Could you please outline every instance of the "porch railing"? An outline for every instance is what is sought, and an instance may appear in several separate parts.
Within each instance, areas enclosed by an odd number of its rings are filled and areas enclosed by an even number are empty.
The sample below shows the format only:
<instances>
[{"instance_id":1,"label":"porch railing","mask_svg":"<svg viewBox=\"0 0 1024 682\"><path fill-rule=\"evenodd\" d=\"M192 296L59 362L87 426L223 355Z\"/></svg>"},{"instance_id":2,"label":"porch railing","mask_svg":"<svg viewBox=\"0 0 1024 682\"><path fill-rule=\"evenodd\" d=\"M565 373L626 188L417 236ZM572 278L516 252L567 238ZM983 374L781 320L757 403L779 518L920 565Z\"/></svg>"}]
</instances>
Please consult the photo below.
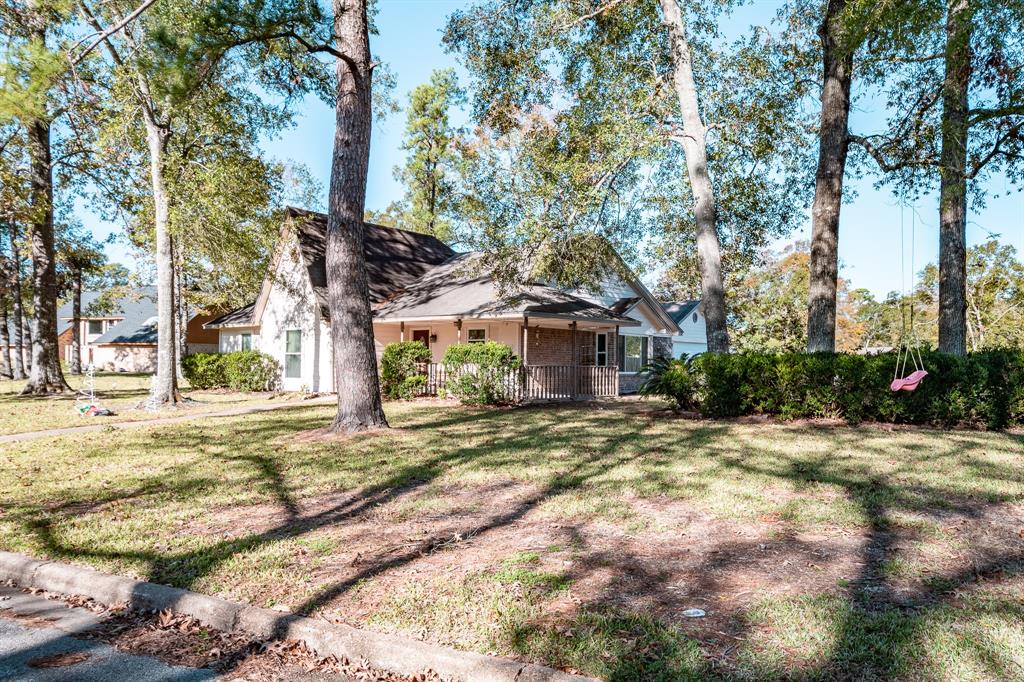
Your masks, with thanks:
<instances>
[{"instance_id":1,"label":"porch railing","mask_svg":"<svg viewBox=\"0 0 1024 682\"><path fill-rule=\"evenodd\" d=\"M618 367L575 366L569 365L528 365L520 368L501 371L500 376L493 377L511 402L574 400L618 396ZM426 383L415 393L422 396L437 395L443 392L449 382L458 376L460 370L448 370L438 362L420 365L420 370L426 377ZM467 368L463 371L475 371Z\"/></svg>"}]
</instances>

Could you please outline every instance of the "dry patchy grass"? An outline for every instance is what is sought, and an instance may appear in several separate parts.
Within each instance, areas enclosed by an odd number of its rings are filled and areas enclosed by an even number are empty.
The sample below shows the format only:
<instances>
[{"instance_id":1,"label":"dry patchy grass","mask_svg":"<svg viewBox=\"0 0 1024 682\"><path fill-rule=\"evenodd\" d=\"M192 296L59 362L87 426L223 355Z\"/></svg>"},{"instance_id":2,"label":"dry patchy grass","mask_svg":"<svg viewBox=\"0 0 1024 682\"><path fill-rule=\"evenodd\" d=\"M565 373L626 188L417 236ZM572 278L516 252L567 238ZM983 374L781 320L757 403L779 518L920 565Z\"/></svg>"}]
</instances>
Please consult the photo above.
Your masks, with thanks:
<instances>
[{"instance_id":1,"label":"dry patchy grass","mask_svg":"<svg viewBox=\"0 0 1024 682\"><path fill-rule=\"evenodd\" d=\"M221 391L190 391L186 383L182 389L190 401L176 408L151 413L139 407L148 395L151 376L143 374L115 373L98 373L95 379L96 395L101 406L111 409L116 415L105 417L84 417L76 409L77 390L83 386L84 377L66 373L65 377L74 391L57 396L27 397L19 395L26 381L0 380L0 435L78 426L88 424L148 420L191 413L199 413L239 406L250 402L267 400L268 394Z\"/></svg>"},{"instance_id":2,"label":"dry patchy grass","mask_svg":"<svg viewBox=\"0 0 1024 682\"><path fill-rule=\"evenodd\" d=\"M15 444L2 454L0 547L63 559L268 606L292 609L481 651L513 655L615 679L982 679L1024 677L1024 438L1009 434L694 421L677 419L628 401L609 405L489 410L411 403L388 405L393 431L329 441L291 437L325 425L332 412L324 405L192 424ZM685 618L691 606L706 610L704 619Z\"/></svg>"}]
</instances>

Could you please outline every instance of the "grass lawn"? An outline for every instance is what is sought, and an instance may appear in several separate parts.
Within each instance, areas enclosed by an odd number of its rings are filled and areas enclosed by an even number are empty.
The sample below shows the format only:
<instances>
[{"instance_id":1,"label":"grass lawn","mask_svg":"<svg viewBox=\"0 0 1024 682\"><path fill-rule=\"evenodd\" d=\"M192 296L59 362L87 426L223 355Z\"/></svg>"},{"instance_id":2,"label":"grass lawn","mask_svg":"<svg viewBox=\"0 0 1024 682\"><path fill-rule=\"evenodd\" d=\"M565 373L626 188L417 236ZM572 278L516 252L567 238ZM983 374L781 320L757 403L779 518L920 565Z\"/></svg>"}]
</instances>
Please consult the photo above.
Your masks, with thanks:
<instances>
[{"instance_id":1,"label":"grass lawn","mask_svg":"<svg viewBox=\"0 0 1024 682\"><path fill-rule=\"evenodd\" d=\"M0 452L0 548L85 564L266 606L290 609L478 651L511 655L613 679L836 679L969 680L1024 679L1024 437L1001 433L690 421L670 416L651 404L626 401L609 405L483 410L424 403L390 403L391 431L326 442L303 435L331 418L330 407L316 406L212 421L12 444ZM684 616L691 607L705 610L703 619Z\"/></svg>"},{"instance_id":2,"label":"grass lawn","mask_svg":"<svg viewBox=\"0 0 1024 682\"><path fill-rule=\"evenodd\" d=\"M137 406L149 395L150 374L98 373L95 378L96 395L101 405L116 413L112 417L83 417L76 409L76 393L68 393L62 396L25 398L19 395L26 381L0 380L0 435L90 424L155 419L187 413L225 409L248 402L266 400L267 394L214 391L189 391L186 382L181 391L194 401L173 410L149 412ZM73 389L82 388L84 377L73 375L65 371L65 378Z\"/></svg>"}]
</instances>

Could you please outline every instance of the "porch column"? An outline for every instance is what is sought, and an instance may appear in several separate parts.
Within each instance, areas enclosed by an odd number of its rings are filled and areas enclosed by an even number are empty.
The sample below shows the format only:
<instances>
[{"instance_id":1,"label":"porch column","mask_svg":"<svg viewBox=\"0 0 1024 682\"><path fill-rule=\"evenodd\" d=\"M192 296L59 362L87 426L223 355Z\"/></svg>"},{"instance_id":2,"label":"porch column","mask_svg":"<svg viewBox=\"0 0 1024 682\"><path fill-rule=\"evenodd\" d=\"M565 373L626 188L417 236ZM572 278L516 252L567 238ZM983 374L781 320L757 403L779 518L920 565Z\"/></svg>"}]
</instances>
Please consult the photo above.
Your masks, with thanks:
<instances>
[{"instance_id":1,"label":"porch column","mask_svg":"<svg viewBox=\"0 0 1024 682\"><path fill-rule=\"evenodd\" d=\"M575 400L579 391L578 351L577 332L577 322L573 320L570 324L572 342L571 365L572 366L571 373L571 399Z\"/></svg>"},{"instance_id":2,"label":"porch column","mask_svg":"<svg viewBox=\"0 0 1024 682\"><path fill-rule=\"evenodd\" d=\"M619 325L615 325L615 349L614 366L616 370L614 374L615 378L615 396L619 396L620 392L619 383L619 362L618 360L620 351L619 346L620 343L619 338Z\"/></svg>"},{"instance_id":3,"label":"porch column","mask_svg":"<svg viewBox=\"0 0 1024 682\"><path fill-rule=\"evenodd\" d=\"M401 322L400 323L400 341L403 342L405 341L405 322L403 321Z\"/></svg>"},{"instance_id":4,"label":"porch column","mask_svg":"<svg viewBox=\"0 0 1024 682\"><path fill-rule=\"evenodd\" d=\"M457 343L462 344L462 329L463 323L462 319L457 319L455 322L455 326L457 330Z\"/></svg>"},{"instance_id":5,"label":"porch column","mask_svg":"<svg viewBox=\"0 0 1024 682\"><path fill-rule=\"evenodd\" d=\"M522 328L523 332L521 340L521 353L522 363L524 366L528 364L527 359L529 340L529 321L528 316L524 316L523 321L523 326Z\"/></svg>"}]
</instances>

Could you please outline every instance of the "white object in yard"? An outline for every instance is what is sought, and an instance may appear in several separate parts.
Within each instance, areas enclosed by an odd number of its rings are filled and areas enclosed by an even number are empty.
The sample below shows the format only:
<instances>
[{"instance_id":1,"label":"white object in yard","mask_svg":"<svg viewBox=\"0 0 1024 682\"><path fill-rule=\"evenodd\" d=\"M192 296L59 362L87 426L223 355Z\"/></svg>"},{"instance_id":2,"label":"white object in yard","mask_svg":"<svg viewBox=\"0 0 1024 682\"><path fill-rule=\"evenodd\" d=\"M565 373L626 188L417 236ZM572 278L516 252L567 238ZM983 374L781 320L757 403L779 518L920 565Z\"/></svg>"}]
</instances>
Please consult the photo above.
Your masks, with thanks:
<instances>
[{"instance_id":1,"label":"white object in yard","mask_svg":"<svg viewBox=\"0 0 1024 682\"><path fill-rule=\"evenodd\" d=\"M696 608L691 608L684 611L682 615L686 617L693 618L698 618L703 617L707 614L704 610Z\"/></svg>"}]
</instances>

